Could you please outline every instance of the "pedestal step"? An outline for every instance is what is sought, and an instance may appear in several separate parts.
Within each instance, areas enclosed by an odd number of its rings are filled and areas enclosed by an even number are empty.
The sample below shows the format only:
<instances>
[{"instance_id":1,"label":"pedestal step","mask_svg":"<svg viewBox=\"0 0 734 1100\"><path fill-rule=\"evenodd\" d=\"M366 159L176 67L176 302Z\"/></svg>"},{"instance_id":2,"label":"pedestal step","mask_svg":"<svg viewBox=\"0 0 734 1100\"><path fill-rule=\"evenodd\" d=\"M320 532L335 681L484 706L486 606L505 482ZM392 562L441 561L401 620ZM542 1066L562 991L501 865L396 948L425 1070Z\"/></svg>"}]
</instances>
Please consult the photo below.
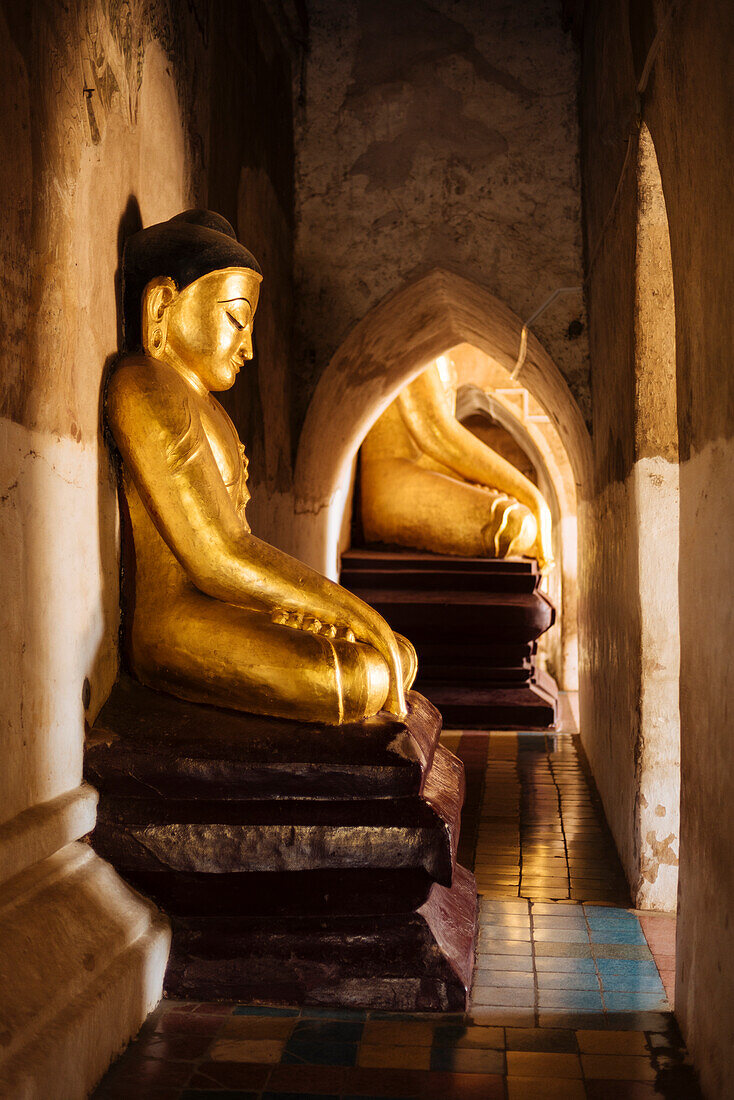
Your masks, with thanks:
<instances>
[{"instance_id":1,"label":"pedestal step","mask_svg":"<svg viewBox=\"0 0 734 1100\"><path fill-rule=\"evenodd\" d=\"M554 726L556 718L556 703L533 683L528 683L516 689L504 687L489 687L479 688L464 684L459 685L430 682L422 684L441 711L447 726L456 729L515 729L519 730L548 729Z\"/></svg>"},{"instance_id":2,"label":"pedestal step","mask_svg":"<svg viewBox=\"0 0 734 1100\"><path fill-rule=\"evenodd\" d=\"M341 583L378 610L396 630L410 638L418 650L419 668L416 686L440 708L446 725L462 728L551 728L556 722L557 689L552 679L535 667L537 639L553 624L556 612L539 588L540 575L534 559L469 559L398 550L347 550L342 559Z\"/></svg>"},{"instance_id":3,"label":"pedestal step","mask_svg":"<svg viewBox=\"0 0 734 1100\"><path fill-rule=\"evenodd\" d=\"M320 919L293 917L258 919L173 919L174 943L165 985L171 996L288 1004L334 1005L407 1011L464 1011L472 973L475 929L476 891L473 875L457 866L450 890L434 883L425 902L413 911L376 915L334 915Z\"/></svg>"},{"instance_id":4,"label":"pedestal step","mask_svg":"<svg viewBox=\"0 0 734 1100\"><path fill-rule=\"evenodd\" d=\"M172 994L209 999L270 999L277 996L299 1002L385 1006L398 1000L410 1008L464 1007L471 974L466 937L473 943L476 901L472 878L455 865L464 788L463 765L439 743L440 713L417 692L408 693L409 715L403 723L385 716L337 728L271 719L183 702L122 678L97 719L87 749L85 775L101 792L94 846L137 888L154 899L172 919L173 945L166 986Z\"/></svg>"}]
</instances>

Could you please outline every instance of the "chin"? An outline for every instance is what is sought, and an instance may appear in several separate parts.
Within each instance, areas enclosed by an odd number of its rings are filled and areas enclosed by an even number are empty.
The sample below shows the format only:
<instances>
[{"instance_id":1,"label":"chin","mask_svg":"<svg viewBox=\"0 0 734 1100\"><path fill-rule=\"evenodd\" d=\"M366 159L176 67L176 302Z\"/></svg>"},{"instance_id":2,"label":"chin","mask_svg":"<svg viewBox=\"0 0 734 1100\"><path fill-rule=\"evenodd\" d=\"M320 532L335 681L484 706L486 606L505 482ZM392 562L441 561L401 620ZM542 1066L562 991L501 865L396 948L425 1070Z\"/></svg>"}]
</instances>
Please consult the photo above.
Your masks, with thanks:
<instances>
[{"instance_id":1,"label":"chin","mask_svg":"<svg viewBox=\"0 0 734 1100\"><path fill-rule=\"evenodd\" d=\"M230 367L221 371L215 378L215 384L212 388L215 392L220 392L231 388L236 381L238 372L234 368Z\"/></svg>"}]
</instances>

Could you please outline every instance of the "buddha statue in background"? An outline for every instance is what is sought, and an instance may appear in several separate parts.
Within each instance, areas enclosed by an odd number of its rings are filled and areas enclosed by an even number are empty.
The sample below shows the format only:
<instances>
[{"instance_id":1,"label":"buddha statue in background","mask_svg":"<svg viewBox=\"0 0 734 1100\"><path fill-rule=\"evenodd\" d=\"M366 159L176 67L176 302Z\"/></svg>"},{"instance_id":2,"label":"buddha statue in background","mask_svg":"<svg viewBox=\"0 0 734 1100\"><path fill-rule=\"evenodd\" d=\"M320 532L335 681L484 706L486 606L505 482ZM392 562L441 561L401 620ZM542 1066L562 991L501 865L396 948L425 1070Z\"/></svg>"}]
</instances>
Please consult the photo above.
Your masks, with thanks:
<instances>
[{"instance_id":1,"label":"buddha statue in background","mask_svg":"<svg viewBox=\"0 0 734 1100\"><path fill-rule=\"evenodd\" d=\"M126 529L132 545L132 567L125 570L123 606L128 664L144 684L186 699L268 715L336 725L365 718L383 709L401 718L406 712L405 695L417 668L414 648L359 598L252 534L247 522L247 459L234 425L212 393L230 388L253 355L252 332L262 276L255 258L238 242L228 221L211 212L193 210L138 232L127 242L123 259L123 308L128 352L112 374L107 395L107 420L121 457Z\"/></svg>"},{"instance_id":2,"label":"buddha statue in background","mask_svg":"<svg viewBox=\"0 0 734 1100\"><path fill-rule=\"evenodd\" d=\"M551 516L542 494L523 474L469 431L455 418L455 383L449 365L443 357L405 387L369 431L361 448L361 505L364 536L367 542L384 542L449 555L503 558L514 555L535 557L544 573L553 567Z\"/></svg>"}]
</instances>

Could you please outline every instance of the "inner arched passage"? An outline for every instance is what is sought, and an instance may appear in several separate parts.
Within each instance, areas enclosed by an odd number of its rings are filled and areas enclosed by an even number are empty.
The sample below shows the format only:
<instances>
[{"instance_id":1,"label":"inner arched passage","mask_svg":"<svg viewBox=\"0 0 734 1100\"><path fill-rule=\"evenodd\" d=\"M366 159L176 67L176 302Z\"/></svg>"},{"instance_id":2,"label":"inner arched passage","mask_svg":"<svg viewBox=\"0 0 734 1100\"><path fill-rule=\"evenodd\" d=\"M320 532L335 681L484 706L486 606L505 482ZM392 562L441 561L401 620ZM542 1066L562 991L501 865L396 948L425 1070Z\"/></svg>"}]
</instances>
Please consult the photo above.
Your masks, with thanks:
<instances>
[{"instance_id":1,"label":"inner arched passage","mask_svg":"<svg viewBox=\"0 0 734 1100\"><path fill-rule=\"evenodd\" d=\"M569 458L558 432L547 413L527 389L522 376L516 379L492 357L466 343L451 350L450 356L458 383L456 415L461 422L515 465L520 465L523 454L552 514L555 567L544 582L549 596L558 613L556 624L541 638L541 649L547 661L548 669L564 691L578 691L578 539L576 483ZM497 438L497 429L514 442L517 454L503 452L501 436Z\"/></svg>"},{"instance_id":2,"label":"inner arched passage","mask_svg":"<svg viewBox=\"0 0 734 1100\"><path fill-rule=\"evenodd\" d=\"M454 273L436 269L382 301L357 324L324 370L309 408L299 443L294 491L295 521L291 529L288 550L329 576L337 578L339 542L350 493L352 472L357 452L368 430L400 390L439 356L465 343L490 357L506 371L512 371L517 359L522 328L521 320L487 290ZM568 459L576 491L583 493L588 483L590 466L589 437L581 412L557 367L531 333L522 373L522 385L532 394L554 426Z\"/></svg>"}]
</instances>

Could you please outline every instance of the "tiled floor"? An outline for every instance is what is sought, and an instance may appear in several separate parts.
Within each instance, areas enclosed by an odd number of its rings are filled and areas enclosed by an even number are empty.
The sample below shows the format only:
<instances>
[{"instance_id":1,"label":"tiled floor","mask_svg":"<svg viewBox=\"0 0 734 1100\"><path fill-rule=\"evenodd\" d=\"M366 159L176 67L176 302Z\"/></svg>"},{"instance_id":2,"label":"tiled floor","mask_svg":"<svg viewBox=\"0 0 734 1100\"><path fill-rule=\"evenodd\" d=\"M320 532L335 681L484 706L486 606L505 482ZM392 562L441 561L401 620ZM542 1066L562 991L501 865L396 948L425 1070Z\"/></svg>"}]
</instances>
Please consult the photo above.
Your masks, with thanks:
<instances>
[{"instance_id":1,"label":"tiled floor","mask_svg":"<svg viewBox=\"0 0 734 1100\"><path fill-rule=\"evenodd\" d=\"M470 1013L450 1016L165 1002L101 1083L96 1100L152 1098L159 1100L357 1100L411 1098L420 1100L644 1100L693 1100L700 1095L670 1008L675 944L674 918L631 912L621 869L575 739L569 735L446 733L443 739L465 760L467 793L459 860L476 869L480 901L478 952Z\"/></svg>"}]
</instances>

